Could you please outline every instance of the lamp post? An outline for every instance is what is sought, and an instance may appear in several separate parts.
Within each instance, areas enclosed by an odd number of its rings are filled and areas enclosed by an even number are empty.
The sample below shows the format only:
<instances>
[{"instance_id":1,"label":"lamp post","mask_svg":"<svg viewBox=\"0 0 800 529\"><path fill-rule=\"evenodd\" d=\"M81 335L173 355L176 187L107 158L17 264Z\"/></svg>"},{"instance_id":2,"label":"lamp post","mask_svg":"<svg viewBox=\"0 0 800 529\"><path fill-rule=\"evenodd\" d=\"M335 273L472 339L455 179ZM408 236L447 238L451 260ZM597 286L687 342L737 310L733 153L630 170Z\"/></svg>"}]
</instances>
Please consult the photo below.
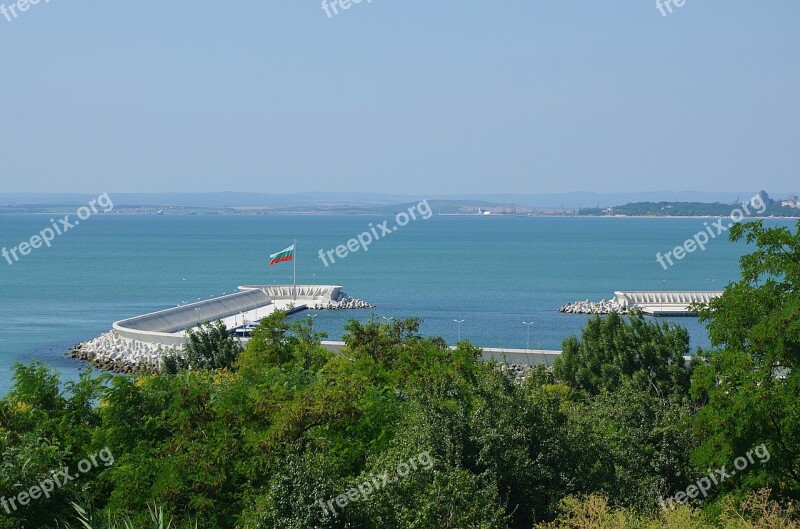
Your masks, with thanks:
<instances>
[{"instance_id":1,"label":"lamp post","mask_svg":"<svg viewBox=\"0 0 800 529\"><path fill-rule=\"evenodd\" d=\"M465 320L463 319L459 320L457 319L452 320L456 323L457 323L458 331L458 342L461 342L461 325Z\"/></svg>"},{"instance_id":2,"label":"lamp post","mask_svg":"<svg viewBox=\"0 0 800 529\"><path fill-rule=\"evenodd\" d=\"M533 321L529 322L522 321L524 322L521 323L527 327L527 336L526 351L530 350L530 330L531 326L535 323Z\"/></svg>"},{"instance_id":3,"label":"lamp post","mask_svg":"<svg viewBox=\"0 0 800 529\"><path fill-rule=\"evenodd\" d=\"M199 307L195 307L194 309L195 313L195 326L196 326L198 318L198 315ZM188 325L187 328L185 332L185 334L187 334L189 329L188 330Z\"/></svg>"}]
</instances>

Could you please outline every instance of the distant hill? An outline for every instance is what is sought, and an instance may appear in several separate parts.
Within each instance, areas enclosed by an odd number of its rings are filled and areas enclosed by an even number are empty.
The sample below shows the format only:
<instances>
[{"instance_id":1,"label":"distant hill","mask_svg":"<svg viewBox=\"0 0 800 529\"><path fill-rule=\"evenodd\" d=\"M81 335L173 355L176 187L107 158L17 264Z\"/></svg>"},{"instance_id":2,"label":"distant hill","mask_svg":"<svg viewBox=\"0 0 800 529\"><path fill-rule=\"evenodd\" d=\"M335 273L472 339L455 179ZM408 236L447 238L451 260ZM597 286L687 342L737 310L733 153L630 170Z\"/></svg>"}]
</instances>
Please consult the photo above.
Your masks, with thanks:
<instances>
[{"instance_id":1,"label":"distant hill","mask_svg":"<svg viewBox=\"0 0 800 529\"><path fill-rule=\"evenodd\" d=\"M766 217L770 216L787 217L800 217L800 208L783 206L780 200L772 200L766 192L762 191L759 194L761 202L755 201L754 206L748 199L733 203L675 202L637 202L606 208L594 208L582 209L578 212L583 215L608 216L698 216L723 217L728 216L735 210L739 209L747 216L753 216ZM740 205L747 202L749 213Z\"/></svg>"},{"instance_id":2,"label":"distant hill","mask_svg":"<svg viewBox=\"0 0 800 529\"><path fill-rule=\"evenodd\" d=\"M638 193L591 193L587 192L528 194L498 193L483 194L423 195L378 193L299 193L283 194L237 192L215 193L109 193L115 205L136 206L206 208L261 207L297 211L313 209L368 209L418 202L423 199L475 206L512 206L534 209L552 209L605 208L636 203L687 202L733 204L737 199L746 200L756 191L702 193L691 191L658 191ZM97 196L99 192L94 194L84 193L0 193L0 207L20 207L27 208L38 205L56 205L71 206L85 204ZM782 196L799 193L783 193Z\"/></svg>"},{"instance_id":3,"label":"distant hill","mask_svg":"<svg viewBox=\"0 0 800 529\"><path fill-rule=\"evenodd\" d=\"M237 203L241 197L224 197L207 195L193 196L183 196L110 194L114 205L113 214L162 214L166 215L213 214L247 214L251 215L268 214L380 214L393 215L420 203L423 199L402 196L364 197L360 200L333 199L329 197L305 196L281 197L277 200L257 200L250 197L252 204L242 203ZM33 195L15 196L9 201L9 195L0 197L0 214L25 213L63 214L73 212L78 207L86 204L94 198L90 195ZM497 214L532 214L531 208L479 200L442 200L432 199L427 201L433 214L477 214L482 211Z\"/></svg>"}]
</instances>

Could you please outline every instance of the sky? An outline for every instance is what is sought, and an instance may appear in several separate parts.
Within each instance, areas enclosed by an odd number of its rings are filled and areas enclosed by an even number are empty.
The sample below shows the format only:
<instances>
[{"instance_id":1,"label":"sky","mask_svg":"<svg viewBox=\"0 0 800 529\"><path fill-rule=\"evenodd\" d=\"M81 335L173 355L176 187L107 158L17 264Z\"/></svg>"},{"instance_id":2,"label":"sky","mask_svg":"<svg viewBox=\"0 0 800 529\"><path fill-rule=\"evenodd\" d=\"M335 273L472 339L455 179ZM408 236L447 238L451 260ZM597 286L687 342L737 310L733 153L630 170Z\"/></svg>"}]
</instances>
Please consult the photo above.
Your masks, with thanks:
<instances>
[{"instance_id":1,"label":"sky","mask_svg":"<svg viewBox=\"0 0 800 529\"><path fill-rule=\"evenodd\" d=\"M237 2L42 0L10 20L0 14L0 192L84 192L250 191L271 193L348 191L423 194L753 190L798 191L800 183L800 1L687 0L664 16L651 0L571 1L510 0L478 1L364 0L328 17L319 0L242 0Z\"/></svg>"}]
</instances>

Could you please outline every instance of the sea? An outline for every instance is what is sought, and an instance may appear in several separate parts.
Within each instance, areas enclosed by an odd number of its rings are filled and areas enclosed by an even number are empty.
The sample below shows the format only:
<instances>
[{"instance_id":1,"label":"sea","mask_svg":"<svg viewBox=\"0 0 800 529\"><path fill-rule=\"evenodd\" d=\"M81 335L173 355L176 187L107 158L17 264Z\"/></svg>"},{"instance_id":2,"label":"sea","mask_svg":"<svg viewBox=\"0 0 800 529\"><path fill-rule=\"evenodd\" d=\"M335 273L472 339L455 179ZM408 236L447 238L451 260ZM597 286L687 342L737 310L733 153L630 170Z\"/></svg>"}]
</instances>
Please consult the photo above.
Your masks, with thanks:
<instances>
[{"instance_id":1,"label":"sea","mask_svg":"<svg viewBox=\"0 0 800 529\"><path fill-rule=\"evenodd\" d=\"M609 299L619 290L720 290L739 277L739 259L749 248L743 243L732 244L724 234L710 241L705 250L693 252L666 269L655 259L705 229L713 219L685 218L562 218L510 216L419 216L398 227L394 216L350 215L128 215L111 213L92 216L54 239L50 246L34 249L17 261L0 258L0 396L7 393L12 383L13 364L41 360L61 372L64 380L73 379L85 365L65 356L70 347L108 331L115 320L234 292L239 285L292 283L293 262L268 267L268 257L297 241L296 268L298 284L340 284L348 295L373 303L376 308L353 311L314 311L314 326L332 339L340 339L347 320L422 317L422 333L455 342L460 338L485 347L560 349L563 338L579 334L589 317L557 313L559 306L572 301ZM52 215L0 215L0 247L13 248L50 226ZM689 329L693 348L710 346L706 330L695 317L668 320ZM335 249L364 232L380 235L368 247L338 258ZM335 263L321 261L319 251L334 250ZM792 220L767 220L769 225L794 225ZM388 233L374 228L388 220ZM534 322L529 334L524 322Z\"/></svg>"}]
</instances>

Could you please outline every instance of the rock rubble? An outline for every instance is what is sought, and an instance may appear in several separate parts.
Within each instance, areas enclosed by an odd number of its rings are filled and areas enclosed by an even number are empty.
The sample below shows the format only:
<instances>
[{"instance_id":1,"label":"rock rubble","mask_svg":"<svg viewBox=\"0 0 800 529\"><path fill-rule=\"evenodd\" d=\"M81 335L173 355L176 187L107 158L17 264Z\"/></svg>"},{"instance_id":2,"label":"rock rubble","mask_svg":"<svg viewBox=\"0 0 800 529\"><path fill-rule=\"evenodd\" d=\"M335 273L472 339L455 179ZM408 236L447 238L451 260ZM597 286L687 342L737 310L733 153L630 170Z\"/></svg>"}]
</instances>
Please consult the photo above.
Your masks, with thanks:
<instances>
[{"instance_id":1,"label":"rock rubble","mask_svg":"<svg viewBox=\"0 0 800 529\"><path fill-rule=\"evenodd\" d=\"M157 344L153 344L122 337L117 331L112 330L92 340L77 345L66 354L72 357L90 362L98 369L120 373L152 373L160 370L161 360L165 355L176 352L178 348Z\"/></svg>"},{"instance_id":2,"label":"rock rubble","mask_svg":"<svg viewBox=\"0 0 800 529\"><path fill-rule=\"evenodd\" d=\"M586 314L599 315L612 313L623 314L628 314L628 308L619 303L616 299L606 300L602 300L599 302L590 302L588 299L584 301L578 301L564 305L559 310L560 313L576 314Z\"/></svg>"},{"instance_id":3,"label":"rock rubble","mask_svg":"<svg viewBox=\"0 0 800 529\"><path fill-rule=\"evenodd\" d=\"M308 303L308 307L313 310L340 310L357 309L374 308L375 306L365 301L355 298L353 298L344 293L340 293L338 299L326 302L316 302L313 304Z\"/></svg>"}]
</instances>

